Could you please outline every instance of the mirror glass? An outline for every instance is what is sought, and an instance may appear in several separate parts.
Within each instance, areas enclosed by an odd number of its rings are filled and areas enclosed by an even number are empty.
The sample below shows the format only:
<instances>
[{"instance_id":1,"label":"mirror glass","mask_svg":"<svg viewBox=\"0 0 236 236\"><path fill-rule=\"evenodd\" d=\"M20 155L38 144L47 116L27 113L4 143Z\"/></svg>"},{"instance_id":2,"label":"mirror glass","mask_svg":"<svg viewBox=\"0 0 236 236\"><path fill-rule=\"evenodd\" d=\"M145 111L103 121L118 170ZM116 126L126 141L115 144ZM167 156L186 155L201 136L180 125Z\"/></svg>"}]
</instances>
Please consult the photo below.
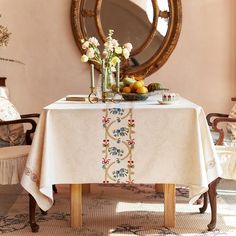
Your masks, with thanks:
<instances>
[{"instance_id":1,"label":"mirror glass","mask_svg":"<svg viewBox=\"0 0 236 236\"><path fill-rule=\"evenodd\" d=\"M136 74L146 76L152 73L161 67L167 59L173 50L179 36L181 23L181 5L180 0L124 0L120 1L114 0L72 0L72 28L78 45L79 39L84 38L86 39L92 36L96 37L102 46L104 42L109 29L113 29L114 33L113 38L117 39L121 45L130 41L133 46L128 66L124 69L123 73L128 74ZM101 52L103 49L101 45ZM80 45L77 46L81 49Z\"/></svg>"}]
</instances>

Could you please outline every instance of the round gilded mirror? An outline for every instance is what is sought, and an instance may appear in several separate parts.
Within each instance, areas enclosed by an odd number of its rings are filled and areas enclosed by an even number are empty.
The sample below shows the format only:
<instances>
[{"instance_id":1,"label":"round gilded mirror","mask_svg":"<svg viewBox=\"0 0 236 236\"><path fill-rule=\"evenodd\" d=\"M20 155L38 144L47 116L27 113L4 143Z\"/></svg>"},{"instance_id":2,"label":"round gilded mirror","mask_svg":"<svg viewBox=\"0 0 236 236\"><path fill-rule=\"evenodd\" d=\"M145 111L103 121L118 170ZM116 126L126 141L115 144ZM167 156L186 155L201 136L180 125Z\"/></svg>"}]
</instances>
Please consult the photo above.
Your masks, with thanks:
<instances>
[{"instance_id":1,"label":"round gilded mirror","mask_svg":"<svg viewBox=\"0 0 236 236\"><path fill-rule=\"evenodd\" d=\"M176 46L179 36L181 28L182 15L181 6L181 0L123 0L119 1L115 0L72 0L71 15L73 33L77 44L82 54L84 52L80 42L81 38L86 40L92 36L97 37L101 46L105 42L109 29L114 29L114 38L121 44L128 42L132 43L133 47L128 63L121 65L121 75L139 75L146 77L159 69L167 60Z\"/></svg>"}]
</instances>

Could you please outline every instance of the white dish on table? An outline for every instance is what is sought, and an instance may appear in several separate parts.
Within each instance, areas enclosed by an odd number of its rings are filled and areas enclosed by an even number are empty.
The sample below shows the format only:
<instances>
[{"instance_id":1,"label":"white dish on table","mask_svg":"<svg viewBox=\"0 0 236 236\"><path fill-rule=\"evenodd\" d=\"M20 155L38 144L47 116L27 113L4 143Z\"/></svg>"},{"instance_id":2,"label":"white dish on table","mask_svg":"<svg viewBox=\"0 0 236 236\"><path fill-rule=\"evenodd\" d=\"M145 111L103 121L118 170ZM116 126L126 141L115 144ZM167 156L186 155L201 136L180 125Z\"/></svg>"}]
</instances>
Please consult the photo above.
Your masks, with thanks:
<instances>
[{"instance_id":1,"label":"white dish on table","mask_svg":"<svg viewBox=\"0 0 236 236\"><path fill-rule=\"evenodd\" d=\"M173 104L177 102L177 100L173 101L166 101L158 100L159 104L164 105L169 105Z\"/></svg>"}]
</instances>

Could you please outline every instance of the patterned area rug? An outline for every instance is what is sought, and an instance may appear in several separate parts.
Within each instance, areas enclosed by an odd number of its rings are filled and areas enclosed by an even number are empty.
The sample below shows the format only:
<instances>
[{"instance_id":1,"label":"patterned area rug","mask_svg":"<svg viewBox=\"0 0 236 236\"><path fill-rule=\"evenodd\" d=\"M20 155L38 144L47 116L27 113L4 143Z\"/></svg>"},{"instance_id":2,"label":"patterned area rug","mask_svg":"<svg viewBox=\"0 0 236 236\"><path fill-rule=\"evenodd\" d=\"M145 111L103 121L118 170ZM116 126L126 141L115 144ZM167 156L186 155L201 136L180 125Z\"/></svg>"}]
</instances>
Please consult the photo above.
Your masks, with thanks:
<instances>
[{"instance_id":1,"label":"patterned area rug","mask_svg":"<svg viewBox=\"0 0 236 236\"><path fill-rule=\"evenodd\" d=\"M218 218L217 229L213 232L207 232L207 225L210 220L209 208L205 214L199 214L198 205L188 205L188 188L177 188L176 223L176 228L167 228L163 227L164 220L163 215L164 208L163 203L163 194L159 193L155 193L153 185L117 185L92 185L91 193L83 195L83 227L79 230L69 228L70 210L70 206L69 185L58 185L58 194L55 195L55 205L49 210L47 215L43 216L37 208L37 221L40 226L40 230L36 235L81 235L85 236L132 235L203 235L236 235L236 194L230 197L230 204L225 196L229 193L223 193L218 194ZM4 234L4 236L32 235L28 222L28 194L23 190L14 204L10 209L6 215L0 216L0 234Z\"/></svg>"}]
</instances>

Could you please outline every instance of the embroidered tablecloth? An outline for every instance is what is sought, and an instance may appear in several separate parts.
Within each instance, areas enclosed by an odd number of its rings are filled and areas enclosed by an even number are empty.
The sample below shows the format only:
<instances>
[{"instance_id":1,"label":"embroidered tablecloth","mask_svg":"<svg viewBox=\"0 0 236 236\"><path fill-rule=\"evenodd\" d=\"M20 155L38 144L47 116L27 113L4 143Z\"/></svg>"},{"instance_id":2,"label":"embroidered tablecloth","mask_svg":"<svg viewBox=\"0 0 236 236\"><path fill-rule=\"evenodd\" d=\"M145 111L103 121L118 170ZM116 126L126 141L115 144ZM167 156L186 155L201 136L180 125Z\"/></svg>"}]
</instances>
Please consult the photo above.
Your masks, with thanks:
<instances>
[{"instance_id":1,"label":"embroidered tablecloth","mask_svg":"<svg viewBox=\"0 0 236 236\"><path fill-rule=\"evenodd\" d=\"M84 102L70 102L62 99L44 108L39 121L21 183L26 190L33 195L40 207L44 210L48 210L53 204L52 184L99 183L168 183L186 185L190 187L190 196L193 200L198 195L206 191L210 182L220 176L220 170L212 140L205 117L203 109L199 106L181 97L174 105L159 105L156 101L97 104L91 104Z\"/></svg>"}]
</instances>

